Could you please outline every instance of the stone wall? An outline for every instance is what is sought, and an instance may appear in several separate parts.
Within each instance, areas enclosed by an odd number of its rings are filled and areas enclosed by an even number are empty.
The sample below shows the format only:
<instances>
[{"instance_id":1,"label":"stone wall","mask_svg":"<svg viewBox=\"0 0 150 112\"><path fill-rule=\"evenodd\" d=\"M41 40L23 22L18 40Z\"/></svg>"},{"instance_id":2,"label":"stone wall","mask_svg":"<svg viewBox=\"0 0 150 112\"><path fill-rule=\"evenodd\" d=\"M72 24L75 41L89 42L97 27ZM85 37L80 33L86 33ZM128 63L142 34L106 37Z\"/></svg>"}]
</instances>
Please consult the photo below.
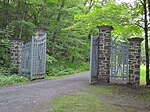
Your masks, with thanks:
<instances>
[{"instance_id":1,"label":"stone wall","mask_svg":"<svg viewBox=\"0 0 150 112\"><path fill-rule=\"evenodd\" d=\"M99 57L98 61L99 59L98 66L98 79L99 81L97 82L107 83L109 82L110 66L110 62L111 46L111 32L113 28L110 26L99 26L96 28L98 28L100 32L99 37Z\"/></svg>"},{"instance_id":2,"label":"stone wall","mask_svg":"<svg viewBox=\"0 0 150 112\"><path fill-rule=\"evenodd\" d=\"M140 61L141 47L141 43L143 40L143 38L131 38L129 39L128 39L130 43L129 52L129 83L134 84L139 84L140 82Z\"/></svg>"},{"instance_id":3,"label":"stone wall","mask_svg":"<svg viewBox=\"0 0 150 112\"><path fill-rule=\"evenodd\" d=\"M13 39L15 40L11 40L11 45L10 49L11 57L11 62L15 67L17 71L16 72L18 73L21 67L21 48L23 44L23 42L22 41L18 39Z\"/></svg>"}]
</instances>

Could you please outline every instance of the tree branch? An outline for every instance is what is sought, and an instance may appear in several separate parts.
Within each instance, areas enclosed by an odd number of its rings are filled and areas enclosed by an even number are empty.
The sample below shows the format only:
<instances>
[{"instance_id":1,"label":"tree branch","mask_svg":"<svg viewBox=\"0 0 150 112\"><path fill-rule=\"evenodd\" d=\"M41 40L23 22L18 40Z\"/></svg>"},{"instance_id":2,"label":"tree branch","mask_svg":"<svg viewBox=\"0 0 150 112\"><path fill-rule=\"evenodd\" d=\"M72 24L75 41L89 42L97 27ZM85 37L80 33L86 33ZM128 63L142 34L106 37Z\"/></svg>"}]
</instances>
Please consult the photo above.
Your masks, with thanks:
<instances>
[{"instance_id":1,"label":"tree branch","mask_svg":"<svg viewBox=\"0 0 150 112\"><path fill-rule=\"evenodd\" d=\"M88 1L89 0L85 0L84 5L85 7L86 5Z\"/></svg>"},{"instance_id":2,"label":"tree branch","mask_svg":"<svg viewBox=\"0 0 150 112\"><path fill-rule=\"evenodd\" d=\"M141 0L140 1L144 7L144 2Z\"/></svg>"},{"instance_id":3,"label":"tree branch","mask_svg":"<svg viewBox=\"0 0 150 112\"><path fill-rule=\"evenodd\" d=\"M143 29L144 29L144 27L136 23L134 23L135 25Z\"/></svg>"},{"instance_id":4,"label":"tree branch","mask_svg":"<svg viewBox=\"0 0 150 112\"><path fill-rule=\"evenodd\" d=\"M87 11L86 14L89 12L90 12L90 11L93 6L95 2L96 1L90 0L90 3Z\"/></svg>"}]
</instances>

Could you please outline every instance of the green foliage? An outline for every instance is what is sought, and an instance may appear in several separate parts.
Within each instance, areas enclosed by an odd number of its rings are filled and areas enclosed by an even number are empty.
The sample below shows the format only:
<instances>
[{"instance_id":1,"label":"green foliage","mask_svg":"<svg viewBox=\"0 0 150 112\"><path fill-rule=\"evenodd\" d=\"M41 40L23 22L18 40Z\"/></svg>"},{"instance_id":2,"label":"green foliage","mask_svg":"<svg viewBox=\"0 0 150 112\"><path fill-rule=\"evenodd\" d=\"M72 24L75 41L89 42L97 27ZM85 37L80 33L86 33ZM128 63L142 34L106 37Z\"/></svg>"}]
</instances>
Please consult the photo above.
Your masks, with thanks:
<instances>
[{"instance_id":1,"label":"green foliage","mask_svg":"<svg viewBox=\"0 0 150 112\"><path fill-rule=\"evenodd\" d=\"M0 39L7 39L14 35L14 27L15 27L13 22L12 22L8 24L5 29L0 29Z\"/></svg>"},{"instance_id":2,"label":"green foliage","mask_svg":"<svg viewBox=\"0 0 150 112\"><path fill-rule=\"evenodd\" d=\"M19 83L21 83L29 81L29 78L22 76L15 75L7 76L2 75L2 77L0 74L0 86L5 86L14 84Z\"/></svg>"},{"instance_id":3,"label":"green foliage","mask_svg":"<svg viewBox=\"0 0 150 112\"><path fill-rule=\"evenodd\" d=\"M21 41L27 42L31 41L31 39L34 33L33 30L35 27L35 26L32 22L23 20L15 20L17 21L13 21L14 26L14 30L15 34L12 36L18 36L15 38L19 38L23 40ZM23 30L21 34L21 38L20 35L21 27Z\"/></svg>"},{"instance_id":4,"label":"green foliage","mask_svg":"<svg viewBox=\"0 0 150 112\"><path fill-rule=\"evenodd\" d=\"M62 62L61 61L57 62L52 64L53 65L47 66L46 72L48 77L51 76L59 76L70 75L81 72L86 71L90 70L89 69L89 63L79 63L81 64L77 63L72 63Z\"/></svg>"},{"instance_id":5,"label":"green foliage","mask_svg":"<svg viewBox=\"0 0 150 112\"><path fill-rule=\"evenodd\" d=\"M46 54L46 62L49 66L51 63L51 66L54 62L58 62L57 61L53 56L48 56L50 55Z\"/></svg>"},{"instance_id":6,"label":"green foliage","mask_svg":"<svg viewBox=\"0 0 150 112\"><path fill-rule=\"evenodd\" d=\"M0 64L1 66L5 66L9 67L10 63L10 58L9 51L9 47L10 43L9 43L8 39L0 39Z\"/></svg>"},{"instance_id":7,"label":"green foliage","mask_svg":"<svg viewBox=\"0 0 150 112\"><path fill-rule=\"evenodd\" d=\"M14 24L13 23L9 23L6 27L5 29L0 29L0 64L1 66L10 67L11 63L10 62L10 53L9 49L10 47L10 43L9 39L14 33Z\"/></svg>"},{"instance_id":8,"label":"green foliage","mask_svg":"<svg viewBox=\"0 0 150 112\"><path fill-rule=\"evenodd\" d=\"M132 20L132 16L130 12L130 10L127 5L122 4L120 5L112 4L108 4L102 7L100 6L97 8L96 8L87 14L79 14L75 16L75 20L78 21L73 28L76 29L80 30L82 32L90 31L96 28L95 26L99 26L106 25L112 26L114 27L113 34L115 36L121 35L123 37L127 38L131 36L137 35L141 35L142 33L142 32L141 28L135 25ZM80 28L77 27L81 26L80 27Z\"/></svg>"},{"instance_id":9,"label":"green foliage","mask_svg":"<svg viewBox=\"0 0 150 112\"><path fill-rule=\"evenodd\" d=\"M25 82L29 81L29 78L28 77L20 76L13 74L13 76L11 72L13 71L9 68L1 67L0 68L0 86L5 86L13 84Z\"/></svg>"},{"instance_id":10,"label":"green foliage","mask_svg":"<svg viewBox=\"0 0 150 112\"><path fill-rule=\"evenodd\" d=\"M11 72L11 69L4 67L0 67L0 76L10 76Z\"/></svg>"},{"instance_id":11,"label":"green foliage","mask_svg":"<svg viewBox=\"0 0 150 112\"><path fill-rule=\"evenodd\" d=\"M146 72L146 67L143 65L141 65L140 68L140 85L146 85L146 74L145 76Z\"/></svg>"}]
</instances>

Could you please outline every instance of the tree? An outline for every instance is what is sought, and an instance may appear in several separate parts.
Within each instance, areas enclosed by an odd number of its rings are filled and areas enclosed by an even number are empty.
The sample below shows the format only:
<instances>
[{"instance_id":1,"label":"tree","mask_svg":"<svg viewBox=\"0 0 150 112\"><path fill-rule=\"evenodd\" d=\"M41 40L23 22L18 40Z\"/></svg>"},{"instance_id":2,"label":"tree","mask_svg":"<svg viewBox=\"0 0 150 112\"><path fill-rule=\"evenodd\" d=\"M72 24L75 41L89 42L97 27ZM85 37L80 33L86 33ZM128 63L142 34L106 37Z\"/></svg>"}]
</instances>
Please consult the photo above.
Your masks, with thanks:
<instances>
[{"instance_id":1,"label":"tree","mask_svg":"<svg viewBox=\"0 0 150 112\"><path fill-rule=\"evenodd\" d=\"M148 20L147 13L148 15L147 6L147 1L145 0L143 0L142 5L143 3L144 13L144 26L145 40L145 48L146 62L146 84L149 85L150 85L150 81L149 72L149 54L148 41Z\"/></svg>"}]
</instances>

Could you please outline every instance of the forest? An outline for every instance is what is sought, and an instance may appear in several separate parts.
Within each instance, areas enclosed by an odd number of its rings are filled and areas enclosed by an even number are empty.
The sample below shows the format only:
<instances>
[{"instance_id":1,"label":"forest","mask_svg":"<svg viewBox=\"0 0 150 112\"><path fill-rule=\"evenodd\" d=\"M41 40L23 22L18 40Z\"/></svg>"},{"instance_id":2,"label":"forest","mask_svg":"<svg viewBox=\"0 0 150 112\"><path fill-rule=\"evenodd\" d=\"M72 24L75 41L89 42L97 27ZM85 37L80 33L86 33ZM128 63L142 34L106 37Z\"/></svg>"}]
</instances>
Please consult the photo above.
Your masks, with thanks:
<instances>
[{"instance_id":1,"label":"forest","mask_svg":"<svg viewBox=\"0 0 150 112\"><path fill-rule=\"evenodd\" d=\"M113 26L114 30L112 32L112 39L115 39L127 42L127 39L133 37L141 37L145 39L145 40L142 44L141 61L142 59L143 64L146 64L146 78L147 84L150 84L149 77L149 54L150 39L148 33L149 29L150 5L150 1L142 0L136 0L131 3L122 2L120 3L115 0L0 0L0 82L4 82L0 85L5 85L20 82L28 81L29 79L25 77L15 75L15 69L12 64L11 66L9 49L10 45L10 40L16 38L20 39L25 43L29 42L34 34L34 28L41 27L48 29L47 36L47 52L46 59L47 63L46 70L47 76L60 76L72 74L79 72L85 71L89 71L90 49L90 40L92 35L96 36L99 32L96 26L100 26L105 25Z\"/></svg>"}]
</instances>

